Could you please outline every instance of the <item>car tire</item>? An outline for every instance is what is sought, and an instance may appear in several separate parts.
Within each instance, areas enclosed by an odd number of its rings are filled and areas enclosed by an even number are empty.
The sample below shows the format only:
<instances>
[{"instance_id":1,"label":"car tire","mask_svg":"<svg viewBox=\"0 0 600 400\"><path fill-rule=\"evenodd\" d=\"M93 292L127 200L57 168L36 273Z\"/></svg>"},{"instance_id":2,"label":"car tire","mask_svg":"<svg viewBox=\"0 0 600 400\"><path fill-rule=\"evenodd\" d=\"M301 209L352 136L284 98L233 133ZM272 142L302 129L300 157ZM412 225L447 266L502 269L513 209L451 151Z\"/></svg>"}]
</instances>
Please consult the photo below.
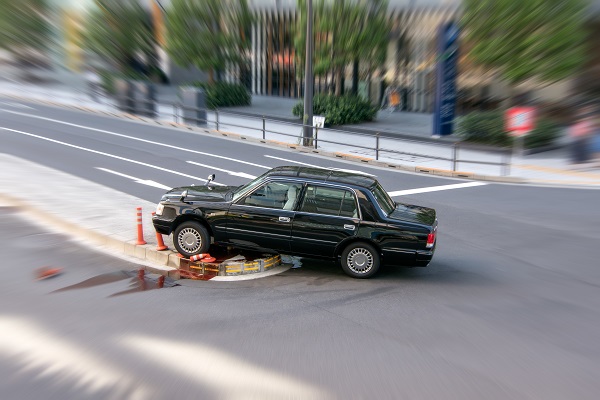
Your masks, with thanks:
<instances>
[{"instance_id":1,"label":"car tire","mask_svg":"<svg viewBox=\"0 0 600 400\"><path fill-rule=\"evenodd\" d=\"M361 242L356 242L347 246L341 254L341 265L344 272L348 275L354 278L358 278L362 279L369 278L376 274L380 267L380 257L375 247L367 243Z\"/></svg>"},{"instance_id":2,"label":"car tire","mask_svg":"<svg viewBox=\"0 0 600 400\"><path fill-rule=\"evenodd\" d=\"M194 221L188 221L178 225L173 234L173 243L177 251L184 256L189 258L194 255L207 252L210 246L210 235L205 227L199 223Z\"/></svg>"}]
</instances>

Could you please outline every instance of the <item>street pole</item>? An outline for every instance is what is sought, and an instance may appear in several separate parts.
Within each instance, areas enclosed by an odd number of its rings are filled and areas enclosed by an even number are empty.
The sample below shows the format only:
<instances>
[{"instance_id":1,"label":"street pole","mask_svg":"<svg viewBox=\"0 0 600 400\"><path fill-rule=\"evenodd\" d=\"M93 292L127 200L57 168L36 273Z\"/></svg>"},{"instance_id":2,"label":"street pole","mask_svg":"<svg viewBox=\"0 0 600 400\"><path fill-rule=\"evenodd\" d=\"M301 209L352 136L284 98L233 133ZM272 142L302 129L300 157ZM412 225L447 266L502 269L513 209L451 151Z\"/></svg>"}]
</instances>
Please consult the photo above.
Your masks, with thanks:
<instances>
[{"instance_id":1,"label":"street pole","mask_svg":"<svg viewBox=\"0 0 600 400\"><path fill-rule=\"evenodd\" d=\"M313 88L314 84L313 67L313 44L314 40L313 35L313 15L312 0L307 0L307 20L306 43L305 81L304 100L304 115L303 124L305 125L303 129L303 146L310 146L310 142L312 138L313 100Z\"/></svg>"}]
</instances>

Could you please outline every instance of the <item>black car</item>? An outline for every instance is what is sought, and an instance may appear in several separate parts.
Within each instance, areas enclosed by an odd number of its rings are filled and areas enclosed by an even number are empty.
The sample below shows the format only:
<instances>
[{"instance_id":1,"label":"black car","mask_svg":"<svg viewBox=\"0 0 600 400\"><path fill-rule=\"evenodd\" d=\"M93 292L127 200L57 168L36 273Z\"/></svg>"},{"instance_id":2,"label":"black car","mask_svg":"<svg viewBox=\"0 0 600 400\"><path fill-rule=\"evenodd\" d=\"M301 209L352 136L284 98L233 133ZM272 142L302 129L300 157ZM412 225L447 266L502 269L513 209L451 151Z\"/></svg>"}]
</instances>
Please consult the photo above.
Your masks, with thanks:
<instances>
[{"instance_id":1,"label":"black car","mask_svg":"<svg viewBox=\"0 0 600 400\"><path fill-rule=\"evenodd\" d=\"M173 241L177 250L186 257L207 252L211 242L245 248L315 258L340 258L343 270L352 277L367 278L375 274L381 265L427 266L432 258L436 245L437 219L435 209L394 202L374 176L352 171L296 166L281 166L269 171L245 185L234 187L208 185L175 188L163 195L153 219L154 226L159 233L167 235L173 233Z\"/></svg>"}]
</instances>

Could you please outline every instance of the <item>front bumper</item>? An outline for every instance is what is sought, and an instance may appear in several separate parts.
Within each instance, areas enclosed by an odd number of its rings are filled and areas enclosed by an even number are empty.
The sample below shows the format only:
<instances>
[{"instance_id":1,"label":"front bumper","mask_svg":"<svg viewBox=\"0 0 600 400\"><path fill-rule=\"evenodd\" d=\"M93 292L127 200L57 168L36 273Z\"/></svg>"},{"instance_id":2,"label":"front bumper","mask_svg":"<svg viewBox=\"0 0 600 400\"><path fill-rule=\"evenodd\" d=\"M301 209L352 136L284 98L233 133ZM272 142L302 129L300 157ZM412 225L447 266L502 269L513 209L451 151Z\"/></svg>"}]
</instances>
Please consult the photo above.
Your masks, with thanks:
<instances>
[{"instance_id":1,"label":"front bumper","mask_svg":"<svg viewBox=\"0 0 600 400\"><path fill-rule=\"evenodd\" d=\"M166 235L170 235L171 233L172 221L170 220L164 220L157 216L154 216L152 219L153 224L156 231L161 234Z\"/></svg>"}]
</instances>

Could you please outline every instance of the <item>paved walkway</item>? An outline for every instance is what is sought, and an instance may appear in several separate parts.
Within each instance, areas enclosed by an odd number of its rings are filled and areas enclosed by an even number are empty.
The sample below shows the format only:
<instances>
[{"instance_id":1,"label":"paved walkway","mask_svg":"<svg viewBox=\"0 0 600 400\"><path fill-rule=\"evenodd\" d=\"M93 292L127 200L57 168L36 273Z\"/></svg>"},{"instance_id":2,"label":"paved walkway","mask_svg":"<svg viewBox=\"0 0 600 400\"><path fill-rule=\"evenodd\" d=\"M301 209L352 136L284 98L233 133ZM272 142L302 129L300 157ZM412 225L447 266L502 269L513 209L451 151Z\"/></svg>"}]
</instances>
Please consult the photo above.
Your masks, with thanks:
<instances>
[{"instance_id":1,"label":"paved walkway","mask_svg":"<svg viewBox=\"0 0 600 400\"><path fill-rule=\"evenodd\" d=\"M157 238L151 219L151 213L155 211L156 204L81 178L10 155L0 153L0 207L12 207L19 211L34 224L42 225L46 230L55 230L94 246L94 249L140 263L148 272L157 273L179 280L179 275L175 269L179 267L180 257L173 247L171 236L163 236L163 240L170 250L157 251ZM272 275L285 271L291 265L282 265L268 271L247 275L214 277L213 281L229 281L254 279ZM137 245L136 207L142 207L143 236L147 244ZM298 262L295 258L286 256L285 260L294 263ZM45 184L40 186L40 176Z\"/></svg>"},{"instance_id":2,"label":"paved walkway","mask_svg":"<svg viewBox=\"0 0 600 400\"><path fill-rule=\"evenodd\" d=\"M380 114L379 121L358 126L376 126L383 132L388 128L392 133L395 126L401 126L404 131L413 131L413 135L400 141L383 136L379 139L379 160L416 168L418 172L429 169L433 173L437 170L453 170L453 148L445 141L419 140L429 137L431 117L427 115L408 113ZM261 119L247 116L227 113L242 110L246 113L262 115L275 115L280 120L268 120L265 124L265 138L288 143L299 143L301 128L284 120L291 116L291 107L297 100L254 95L252 107L232 108L219 112L219 130L259 138L263 136ZM597 163L575 167L570 165L567 150L561 150L513 158L509 176L543 184L600 186L600 169ZM53 101L70 106L86 107L100 111L115 112L116 108L112 100L106 99L96 102L89 98L81 82L75 83L71 87L61 83L42 85L25 84L5 79L0 81L0 95L18 96L43 101ZM318 146L320 150L350 154L359 158L375 158L376 137L366 135L343 133L333 129L324 129L319 132ZM455 169L469 174L499 176L504 172L499 165L491 165L459 162ZM476 150L460 149L458 159L488 162L501 162L503 155ZM157 119L175 122L183 122L172 106L159 105ZM215 127L217 118L215 113L208 113L209 127ZM165 91L167 96L173 96L173 87ZM10 100L0 100L0 106L6 105ZM13 102L13 110L20 106Z\"/></svg>"}]
</instances>

